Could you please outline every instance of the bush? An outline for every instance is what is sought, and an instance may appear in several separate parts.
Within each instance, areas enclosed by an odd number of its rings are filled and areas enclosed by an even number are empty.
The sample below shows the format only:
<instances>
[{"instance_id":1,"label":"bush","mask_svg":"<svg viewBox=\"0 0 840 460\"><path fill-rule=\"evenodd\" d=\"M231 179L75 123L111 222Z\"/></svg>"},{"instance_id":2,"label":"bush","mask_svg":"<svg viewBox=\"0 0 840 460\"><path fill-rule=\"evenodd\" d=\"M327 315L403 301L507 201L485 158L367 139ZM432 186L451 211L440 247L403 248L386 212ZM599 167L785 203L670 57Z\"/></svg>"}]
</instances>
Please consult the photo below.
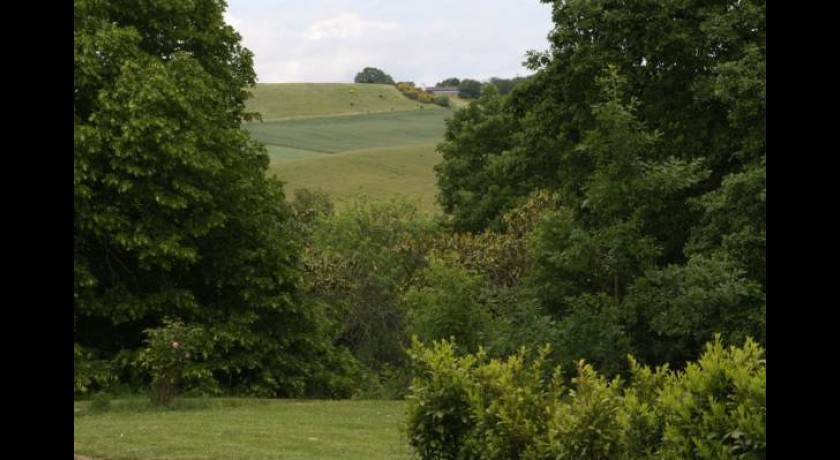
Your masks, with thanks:
<instances>
[{"instance_id":1,"label":"bush","mask_svg":"<svg viewBox=\"0 0 840 460\"><path fill-rule=\"evenodd\" d=\"M204 363L212 349L210 339L201 327L193 325L186 325L182 322L165 319L162 327L144 330L147 337L147 346L141 354L142 365L149 371L152 377L153 400L156 405L166 406L170 405L175 395L178 384L215 390L217 385L210 370Z\"/></svg>"},{"instance_id":2,"label":"bush","mask_svg":"<svg viewBox=\"0 0 840 460\"><path fill-rule=\"evenodd\" d=\"M444 107L450 107L451 105L450 99L449 96L445 95L434 96L434 103L437 105Z\"/></svg>"},{"instance_id":3,"label":"bush","mask_svg":"<svg viewBox=\"0 0 840 460\"><path fill-rule=\"evenodd\" d=\"M410 352L417 370L408 399L408 431L410 444L421 459L530 459L559 458L592 459L766 459L766 366L763 349L751 339L747 339L744 346L724 348L719 335L696 363L689 363L684 371L672 372L665 366L653 370L630 359L630 378L627 383L618 378L610 381L599 375L592 366L580 360L576 374L568 386L564 385L559 367L550 370L545 366L548 349L542 350L530 363L526 363L527 349L504 360L488 360L483 350L474 355L457 356L453 343L442 341L427 347L416 340Z\"/></svg>"}]
</instances>

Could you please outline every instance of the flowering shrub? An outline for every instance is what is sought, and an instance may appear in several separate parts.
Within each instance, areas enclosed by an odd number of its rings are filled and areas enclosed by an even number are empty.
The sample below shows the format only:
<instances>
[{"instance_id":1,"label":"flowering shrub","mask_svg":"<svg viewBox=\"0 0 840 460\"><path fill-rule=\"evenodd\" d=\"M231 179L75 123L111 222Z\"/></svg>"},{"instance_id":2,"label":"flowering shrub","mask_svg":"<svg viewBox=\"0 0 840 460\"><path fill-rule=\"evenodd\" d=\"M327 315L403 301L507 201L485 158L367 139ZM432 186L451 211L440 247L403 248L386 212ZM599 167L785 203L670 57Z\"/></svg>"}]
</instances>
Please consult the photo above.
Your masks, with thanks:
<instances>
[{"instance_id":1,"label":"flowering shrub","mask_svg":"<svg viewBox=\"0 0 840 460\"><path fill-rule=\"evenodd\" d=\"M142 365L150 372L152 379L153 401L156 405L168 406L174 398L178 384L202 385L206 387L215 388L216 384L211 372L205 364L212 346L204 330L198 326L185 324L179 321L165 319L162 327L145 330L147 346L140 355Z\"/></svg>"}]
</instances>

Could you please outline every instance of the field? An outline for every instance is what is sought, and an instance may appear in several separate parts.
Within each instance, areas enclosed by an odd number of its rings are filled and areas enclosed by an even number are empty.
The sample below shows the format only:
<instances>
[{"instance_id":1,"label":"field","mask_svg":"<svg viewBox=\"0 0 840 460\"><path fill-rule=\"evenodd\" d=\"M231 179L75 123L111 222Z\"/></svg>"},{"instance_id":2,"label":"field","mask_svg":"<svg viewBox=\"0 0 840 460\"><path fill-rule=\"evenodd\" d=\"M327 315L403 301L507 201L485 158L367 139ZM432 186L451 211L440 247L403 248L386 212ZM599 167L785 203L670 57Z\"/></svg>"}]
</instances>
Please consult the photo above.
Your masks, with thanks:
<instances>
[{"instance_id":1,"label":"field","mask_svg":"<svg viewBox=\"0 0 840 460\"><path fill-rule=\"evenodd\" d=\"M344 401L232 400L209 400L210 406L173 410L157 410L144 407L119 409L116 401L114 410L99 412L83 409L74 416L74 450L76 454L101 459L123 460L168 459L286 459L344 459L348 460L409 459L408 446L402 428L405 406L401 401ZM77 402L76 407L86 407Z\"/></svg>"},{"instance_id":2,"label":"field","mask_svg":"<svg viewBox=\"0 0 840 460\"><path fill-rule=\"evenodd\" d=\"M440 159L440 154L435 151L435 143L395 147L389 147L310 157L304 159L273 162L269 170L286 183L285 188L290 198L294 189L306 188L325 192L332 198L337 208L341 209L355 197L363 195L375 198L404 197L417 202L421 210L434 214L438 212L439 207L435 204L436 188L433 167Z\"/></svg>"},{"instance_id":3,"label":"field","mask_svg":"<svg viewBox=\"0 0 840 460\"><path fill-rule=\"evenodd\" d=\"M377 200L401 196L418 202L421 209L433 213L440 212L435 202L436 184L433 166L440 161L440 155L435 152L436 145L443 140L444 120L452 114L451 110L432 105L421 105L404 97L393 87L385 85L349 84L262 84L255 87L253 99L248 102L249 109L261 112L264 121L244 124L255 139L266 144L271 161L270 173L286 183L287 196L291 198L295 189L306 188L326 192L339 208L361 194Z\"/></svg>"},{"instance_id":4,"label":"field","mask_svg":"<svg viewBox=\"0 0 840 460\"><path fill-rule=\"evenodd\" d=\"M366 84L306 83L284 83L282 84L259 84L252 90L253 96L247 103L248 110L261 113L265 121L280 119L343 114L353 114L410 110L417 110L422 105L405 97L392 85Z\"/></svg>"}]
</instances>

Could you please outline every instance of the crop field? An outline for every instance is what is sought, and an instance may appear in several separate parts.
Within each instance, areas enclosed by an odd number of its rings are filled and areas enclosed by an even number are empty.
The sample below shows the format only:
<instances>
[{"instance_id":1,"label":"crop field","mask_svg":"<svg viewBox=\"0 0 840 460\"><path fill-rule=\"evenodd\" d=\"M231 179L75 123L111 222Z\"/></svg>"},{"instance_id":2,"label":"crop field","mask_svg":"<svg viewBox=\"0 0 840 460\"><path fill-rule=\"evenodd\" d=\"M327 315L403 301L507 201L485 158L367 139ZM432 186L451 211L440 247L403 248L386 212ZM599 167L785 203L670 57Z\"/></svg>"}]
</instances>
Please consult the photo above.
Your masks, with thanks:
<instances>
[{"instance_id":1,"label":"crop field","mask_svg":"<svg viewBox=\"0 0 840 460\"><path fill-rule=\"evenodd\" d=\"M311 157L304 159L272 162L269 171L284 182L287 196L291 197L294 190L304 188L323 191L332 198L339 210L357 196L364 195L376 199L380 198L403 197L418 203L419 209L434 214L440 212L435 200L437 189L433 167L440 159L440 154L435 151L435 143L408 146L371 149Z\"/></svg>"},{"instance_id":2,"label":"crop field","mask_svg":"<svg viewBox=\"0 0 840 460\"><path fill-rule=\"evenodd\" d=\"M271 161L270 173L286 183L287 196L291 198L294 190L304 188L323 191L329 195L339 210L361 194L378 200L400 196L417 202L421 210L438 214L435 198L437 192L434 165L440 161L440 154L435 152L436 145L444 139L445 119L452 115L452 110L432 105L420 105L404 97L393 87L385 85L349 84L270 84L257 86L248 107L263 112L263 122L244 123L254 139L265 144ZM362 113L349 111L360 106L366 109Z\"/></svg>"},{"instance_id":3,"label":"crop field","mask_svg":"<svg viewBox=\"0 0 840 460\"><path fill-rule=\"evenodd\" d=\"M359 115L312 118L296 120L255 123L249 123L244 126L252 133L252 137L270 146L294 149L295 156L303 151L319 153L332 153L375 148L440 142L443 137L445 118L450 115L450 111L440 109L436 110L407 111ZM273 159L282 160L282 156L273 155Z\"/></svg>"},{"instance_id":4,"label":"crop field","mask_svg":"<svg viewBox=\"0 0 840 460\"><path fill-rule=\"evenodd\" d=\"M177 410L155 409L141 406L120 408L120 401L114 401L112 410L96 412L78 404L74 422L74 454L101 459L122 460L171 459L245 459L252 460L275 459L293 460L304 459L384 460L409 458L408 445L403 430L405 403L401 401L315 401L230 399L226 400L211 400L202 406Z\"/></svg>"}]
</instances>

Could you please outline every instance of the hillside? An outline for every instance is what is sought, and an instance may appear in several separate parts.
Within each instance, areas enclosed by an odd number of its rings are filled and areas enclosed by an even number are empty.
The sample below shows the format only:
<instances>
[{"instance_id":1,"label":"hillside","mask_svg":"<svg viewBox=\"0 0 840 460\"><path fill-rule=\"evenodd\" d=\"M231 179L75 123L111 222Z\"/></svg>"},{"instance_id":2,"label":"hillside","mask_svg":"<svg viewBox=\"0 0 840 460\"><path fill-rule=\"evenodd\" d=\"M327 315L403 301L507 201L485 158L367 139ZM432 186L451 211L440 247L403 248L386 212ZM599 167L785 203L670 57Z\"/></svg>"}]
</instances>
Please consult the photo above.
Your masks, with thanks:
<instances>
[{"instance_id":1,"label":"hillside","mask_svg":"<svg viewBox=\"0 0 840 460\"><path fill-rule=\"evenodd\" d=\"M438 213L439 209L435 202L437 190L433 167L442 157L435 150L435 143L405 146L379 148L316 156L294 160L272 161L270 172L284 182L288 197L293 196L293 190L304 188L323 191L333 199L338 209L342 209L350 200L359 195L366 195L376 199L400 196L419 202L419 209L432 213Z\"/></svg>"},{"instance_id":2,"label":"hillside","mask_svg":"<svg viewBox=\"0 0 840 460\"><path fill-rule=\"evenodd\" d=\"M247 103L248 110L261 113L264 121L304 117L398 111L419 109L421 105L404 97L396 88L390 85L368 84L306 83L281 83L279 84L257 84L252 92L253 96ZM431 105L422 105L424 109L441 110L438 106Z\"/></svg>"},{"instance_id":3,"label":"hillside","mask_svg":"<svg viewBox=\"0 0 840 460\"><path fill-rule=\"evenodd\" d=\"M260 123L246 123L246 128L250 130L253 138L270 146L293 150L297 152L334 153L355 150L395 146L435 143L442 140L444 131L444 120L451 112L444 110L424 110L417 110L364 114L352 116L338 116L268 121ZM273 159L288 159L281 156Z\"/></svg>"}]
</instances>

